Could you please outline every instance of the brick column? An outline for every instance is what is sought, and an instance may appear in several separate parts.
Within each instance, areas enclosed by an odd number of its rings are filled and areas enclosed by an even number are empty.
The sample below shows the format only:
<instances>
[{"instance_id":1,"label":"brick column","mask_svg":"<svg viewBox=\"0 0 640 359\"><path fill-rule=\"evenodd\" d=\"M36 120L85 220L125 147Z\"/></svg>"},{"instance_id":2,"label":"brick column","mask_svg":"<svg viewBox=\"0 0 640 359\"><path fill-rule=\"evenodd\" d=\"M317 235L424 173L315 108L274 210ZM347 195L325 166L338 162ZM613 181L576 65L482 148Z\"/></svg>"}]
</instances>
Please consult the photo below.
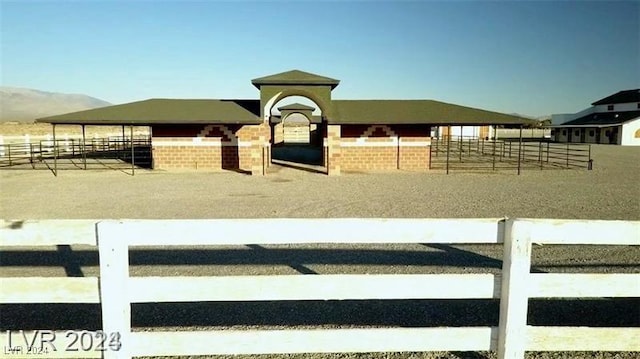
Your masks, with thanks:
<instances>
[{"instance_id":1,"label":"brick column","mask_svg":"<svg viewBox=\"0 0 640 359\"><path fill-rule=\"evenodd\" d=\"M251 174L255 176L261 176L265 173L263 171L262 160L262 146L259 140L251 140Z\"/></svg>"},{"instance_id":2,"label":"brick column","mask_svg":"<svg viewBox=\"0 0 640 359\"><path fill-rule=\"evenodd\" d=\"M251 144L251 174L261 176L266 174L266 170L268 158L267 153L268 149L265 145L270 135L270 129L268 124L262 124L252 129Z\"/></svg>"},{"instance_id":3,"label":"brick column","mask_svg":"<svg viewBox=\"0 0 640 359\"><path fill-rule=\"evenodd\" d=\"M328 175L333 176L340 175L340 167L341 151L340 147L341 137L341 129L340 125L327 125L327 149L328 153L327 158L327 169Z\"/></svg>"}]
</instances>

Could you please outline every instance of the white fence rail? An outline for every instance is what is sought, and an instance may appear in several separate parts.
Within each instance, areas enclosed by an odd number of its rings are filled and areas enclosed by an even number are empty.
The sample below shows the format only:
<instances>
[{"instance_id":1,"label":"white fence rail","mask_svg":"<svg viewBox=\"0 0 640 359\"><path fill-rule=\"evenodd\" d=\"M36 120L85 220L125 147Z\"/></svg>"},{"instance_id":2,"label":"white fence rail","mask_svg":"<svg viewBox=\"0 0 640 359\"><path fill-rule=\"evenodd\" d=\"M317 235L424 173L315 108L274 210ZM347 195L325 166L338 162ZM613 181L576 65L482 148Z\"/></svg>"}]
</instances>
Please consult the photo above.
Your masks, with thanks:
<instances>
[{"instance_id":1,"label":"white fence rail","mask_svg":"<svg viewBox=\"0 0 640 359\"><path fill-rule=\"evenodd\" d=\"M604 221L525 219L248 219L243 220L140 220L106 221L78 220L2 221L0 231L0 244L4 247L82 244L98 246L100 262L100 278L0 278L0 303L102 303L103 333L87 332L93 336L108 335L105 350L62 351L69 339L61 333L52 333L61 341L55 348L37 356L53 358L130 358L134 356L150 356L299 353L427 351L497 351L499 358L523 358L525 350L548 351L640 351L640 328L603 328L530 326L526 325L528 299L538 297L640 297L640 274L552 274L530 273L531 243L563 244L640 245L640 221ZM503 274L361 275L183 277L129 277L129 248L133 246L160 245L165 246L206 245L279 244L285 243L504 243ZM492 298L500 299L499 327L378 328L368 329L238 330L180 332L131 332L131 303L210 301L259 301L373 299L435 299ZM0 344L5 348L17 344L10 331L0 334ZM24 352L4 351L5 358L24 357ZM37 332L21 332L21 338L35 338Z\"/></svg>"},{"instance_id":2,"label":"white fence rail","mask_svg":"<svg viewBox=\"0 0 640 359\"><path fill-rule=\"evenodd\" d=\"M522 138L551 138L551 129L546 128L544 129L534 128L522 129ZM520 129L512 129L498 128L496 131L497 138L520 138Z\"/></svg>"}]
</instances>

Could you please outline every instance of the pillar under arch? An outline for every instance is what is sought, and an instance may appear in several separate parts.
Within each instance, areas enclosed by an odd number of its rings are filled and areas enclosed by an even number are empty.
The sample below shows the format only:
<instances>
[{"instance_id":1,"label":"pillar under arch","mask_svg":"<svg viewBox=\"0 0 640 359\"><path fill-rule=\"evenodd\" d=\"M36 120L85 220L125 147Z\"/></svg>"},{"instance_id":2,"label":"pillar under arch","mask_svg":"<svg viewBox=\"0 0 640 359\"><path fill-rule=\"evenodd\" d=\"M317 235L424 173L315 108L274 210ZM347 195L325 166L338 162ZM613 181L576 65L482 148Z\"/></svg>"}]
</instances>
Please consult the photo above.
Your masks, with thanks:
<instances>
[{"instance_id":1,"label":"pillar under arch","mask_svg":"<svg viewBox=\"0 0 640 359\"><path fill-rule=\"evenodd\" d=\"M326 160L327 174L330 176L335 176L340 175L341 171L341 125L327 125L326 146L327 155L325 156Z\"/></svg>"}]
</instances>

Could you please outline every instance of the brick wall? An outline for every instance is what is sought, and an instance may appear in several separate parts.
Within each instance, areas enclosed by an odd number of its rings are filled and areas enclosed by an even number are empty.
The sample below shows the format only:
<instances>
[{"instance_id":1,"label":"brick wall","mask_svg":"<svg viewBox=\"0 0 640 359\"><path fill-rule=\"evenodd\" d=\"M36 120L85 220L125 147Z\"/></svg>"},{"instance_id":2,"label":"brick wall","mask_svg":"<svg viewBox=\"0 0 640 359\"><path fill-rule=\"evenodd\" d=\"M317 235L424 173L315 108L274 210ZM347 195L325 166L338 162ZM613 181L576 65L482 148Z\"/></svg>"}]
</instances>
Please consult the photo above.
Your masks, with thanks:
<instances>
[{"instance_id":1,"label":"brick wall","mask_svg":"<svg viewBox=\"0 0 640 359\"><path fill-rule=\"evenodd\" d=\"M389 147L347 147L342 149L342 168L347 171L352 170L384 170L397 169L397 148Z\"/></svg>"},{"instance_id":2,"label":"brick wall","mask_svg":"<svg viewBox=\"0 0 640 359\"><path fill-rule=\"evenodd\" d=\"M163 145L155 145L152 137L152 148L154 168L163 169L222 169L222 147L215 144L220 142L216 139L207 139L201 140L204 145L184 145L185 141L185 137L165 137L163 140Z\"/></svg>"},{"instance_id":3,"label":"brick wall","mask_svg":"<svg viewBox=\"0 0 640 359\"><path fill-rule=\"evenodd\" d=\"M282 122L281 122L274 125L273 133L274 139L274 144L279 144L284 142L284 126Z\"/></svg>"},{"instance_id":4,"label":"brick wall","mask_svg":"<svg viewBox=\"0 0 640 359\"><path fill-rule=\"evenodd\" d=\"M400 137L400 149L399 153L400 157L399 162L399 169L411 171L425 171L429 169L430 153L430 145L425 145L425 143L430 143L430 137L419 137L414 137L406 138Z\"/></svg>"},{"instance_id":5,"label":"brick wall","mask_svg":"<svg viewBox=\"0 0 640 359\"><path fill-rule=\"evenodd\" d=\"M203 169L220 170L224 169L263 172L253 168L263 163L262 158L254 159L252 155L253 150L263 153L262 144L269 136L268 129L266 135L264 125L159 125L152 127L152 150L154 162L154 168L163 169Z\"/></svg>"},{"instance_id":6,"label":"brick wall","mask_svg":"<svg viewBox=\"0 0 640 359\"><path fill-rule=\"evenodd\" d=\"M423 171L428 170L429 164L430 136L430 126L421 125L341 125L341 152L340 165L343 170L371 170L375 171L398 170Z\"/></svg>"},{"instance_id":7,"label":"brick wall","mask_svg":"<svg viewBox=\"0 0 640 359\"><path fill-rule=\"evenodd\" d=\"M269 143L271 131L267 122L259 125L172 125L154 126L152 130L152 146L154 161L154 168L167 169L181 168L196 169L230 169L246 171L254 175L264 175L270 162L270 150ZM329 125L320 127L326 132L325 161L329 175L339 175L342 170L400 170L423 171L428 169L429 163L430 127L422 125Z\"/></svg>"}]
</instances>

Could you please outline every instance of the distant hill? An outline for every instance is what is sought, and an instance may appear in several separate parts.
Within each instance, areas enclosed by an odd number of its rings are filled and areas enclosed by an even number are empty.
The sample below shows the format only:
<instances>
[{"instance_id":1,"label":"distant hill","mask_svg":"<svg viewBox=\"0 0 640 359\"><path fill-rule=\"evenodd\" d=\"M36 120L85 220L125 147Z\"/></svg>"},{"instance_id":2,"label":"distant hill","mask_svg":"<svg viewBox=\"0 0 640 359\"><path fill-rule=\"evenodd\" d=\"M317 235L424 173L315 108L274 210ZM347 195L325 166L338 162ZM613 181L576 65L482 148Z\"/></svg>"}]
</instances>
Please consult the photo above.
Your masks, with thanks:
<instances>
[{"instance_id":1,"label":"distant hill","mask_svg":"<svg viewBox=\"0 0 640 359\"><path fill-rule=\"evenodd\" d=\"M0 122L16 121L17 122L32 122L38 118L71 112L107 106L111 105L111 103L85 95L79 94L68 94L49 92L25 88L8 87L2 86L0 89Z\"/></svg>"},{"instance_id":2,"label":"distant hill","mask_svg":"<svg viewBox=\"0 0 640 359\"><path fill-rule=\"evenodd\" d=\"M536 120L542 126L547 126L551 124L551 115L535 116L525 115L518 113L510 113L510 115L511 115L527 119Z\"/></svg>"}]
</instances>

